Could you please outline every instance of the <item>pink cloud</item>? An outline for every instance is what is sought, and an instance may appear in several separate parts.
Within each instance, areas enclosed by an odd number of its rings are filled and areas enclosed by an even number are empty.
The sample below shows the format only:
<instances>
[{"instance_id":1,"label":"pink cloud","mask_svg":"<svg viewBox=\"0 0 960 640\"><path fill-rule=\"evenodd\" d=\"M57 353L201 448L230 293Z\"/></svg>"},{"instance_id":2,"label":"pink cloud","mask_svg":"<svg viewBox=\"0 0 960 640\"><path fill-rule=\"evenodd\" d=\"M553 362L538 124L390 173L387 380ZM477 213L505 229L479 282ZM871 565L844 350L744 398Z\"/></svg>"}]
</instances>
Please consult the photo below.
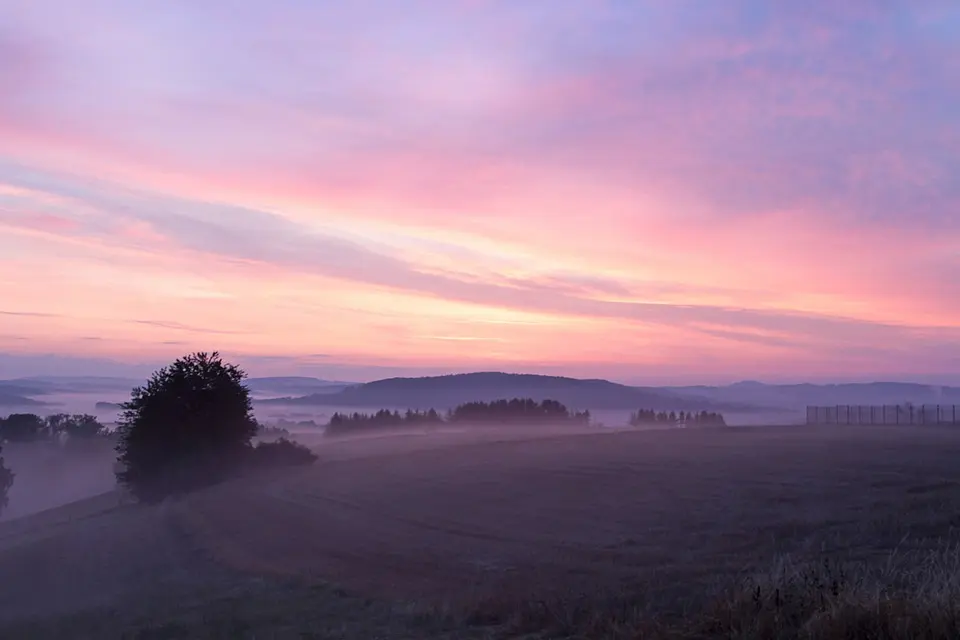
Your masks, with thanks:
<instances>
[{"instance_id":1,"label":"pink cloud","mask_svg":"<svg viewBox=\"0 0 960 640\"><path fill-rule=\"evenodd\" d=\"M815 369L838 348L866 367L891 361L889 344L901 339L921 353L955 339L960 309L955 248L960 240L956 162L957 124L949 78L950 44L923 46L916 26L869 2L840 7L776 8L763 21L735 2L694 15L675 3L595 6L462 7L387 17L348 7L302 6L268 16L245 4L224 24L217 3L183 9L190 21L145 4L138 12L105 3L89 16L71 7L49 18L29 2L16 6L17 39L0 33L0 81L16 90L0 102L0 180L34 190L0 213L0 222L70 276L45 275L88 294L87 317L37 330L38 341L109 326L134 345L136 336L163 342L174 329L151 294L206 327L243 323L238 298L250 295L259 305L250 326L229 339L233 347L262 353L295 348L288 336L309 331L310 318L330 310L329 334L361 356L364 348L437 363L460 356L456 342L509 343L498 358L614 363L625 341L632 357L658 364L704 352L705 369L739 361L760 368L802 360ZM450 317L484 312L554 318L551 329L456 325ZM388 304L403 308L385 327L417 327L389 339L376 311ZM123 318L148 303L157 311L154 325L127 326ZM297 303L282 309L271 288L286 281ZM29 307L30 291L10 285L0 294ZM36 266L27 257L3 264L25 275ZM351 310L340 309L329 291L351 299ZM111 308L111 318L93 319L97 307ZM82 28L101 20L103 34ZM175 22L178 47L167 47Z\"/></svg>"}]
</instances>

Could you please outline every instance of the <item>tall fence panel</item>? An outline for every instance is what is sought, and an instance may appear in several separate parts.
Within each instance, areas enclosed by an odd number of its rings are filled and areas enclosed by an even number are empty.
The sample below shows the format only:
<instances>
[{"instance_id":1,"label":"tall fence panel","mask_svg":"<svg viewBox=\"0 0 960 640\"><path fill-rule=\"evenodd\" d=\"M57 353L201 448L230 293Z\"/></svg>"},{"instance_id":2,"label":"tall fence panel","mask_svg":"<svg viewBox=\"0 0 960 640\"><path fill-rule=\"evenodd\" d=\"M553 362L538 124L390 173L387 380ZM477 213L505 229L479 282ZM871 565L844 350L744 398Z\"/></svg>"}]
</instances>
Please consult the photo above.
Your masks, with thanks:
<instances>
[{"instance_id":1,"label":"tall fence panel","mask_svg":"<svg viewBox=\"0 0 960 640\"><path fill-rule=\"evenodd\" d=\"M877 425L960 425L960 405L836 405L832 406L807 406L806 411L806 424Z\"/></svg>"}]
</instances>

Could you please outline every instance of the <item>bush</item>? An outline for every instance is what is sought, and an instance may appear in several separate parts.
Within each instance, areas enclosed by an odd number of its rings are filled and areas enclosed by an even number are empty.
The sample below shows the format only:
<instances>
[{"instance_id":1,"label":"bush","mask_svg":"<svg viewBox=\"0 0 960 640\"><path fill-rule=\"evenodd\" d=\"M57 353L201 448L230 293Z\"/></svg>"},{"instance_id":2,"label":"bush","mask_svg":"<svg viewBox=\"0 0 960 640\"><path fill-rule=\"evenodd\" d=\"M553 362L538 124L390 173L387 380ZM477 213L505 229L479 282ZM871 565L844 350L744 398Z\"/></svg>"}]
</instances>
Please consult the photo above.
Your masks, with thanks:
<instances>
[{"instance_id":1,"label":"bush","mask_svg":"<svg viewBox=\"0 0 960 640\"><path fill-rule=\"evenodd\" d=\"M138 500L152 502L222 480L234 473L248 456L257 427L248 390L242 383L246 375L240 368L223 362L218 353L201 353L186 356L153 374L146 387L137 387L132 392L130 401L124 403L118 427L118 482L130 491Z\"/></svg>"},{"instance_id":2,"label":"bush","mask_svg":"<svg viewBox=\"0 0 960 640\"><path fill-rule=\"evenodd\" d=\"M13 484L15 474L10 469L5 466L2 456L0 456L0 515L8 504L8 493ZM0 447L0 453L2 453L2 447Z\"/></svg>"},{"instance_id":3,"label":"bush","mask_svg":"<svg viewBox=\"0 0 960 640\"><path fill-rule=\"evenodd\" d=\"M261 442L253 449L251 455L254 467L261 468L276 468L288 466L297 466L313 464L317 460L317 456L308 447L284 438L271 442Z\"/></svg>"}]
</instances>

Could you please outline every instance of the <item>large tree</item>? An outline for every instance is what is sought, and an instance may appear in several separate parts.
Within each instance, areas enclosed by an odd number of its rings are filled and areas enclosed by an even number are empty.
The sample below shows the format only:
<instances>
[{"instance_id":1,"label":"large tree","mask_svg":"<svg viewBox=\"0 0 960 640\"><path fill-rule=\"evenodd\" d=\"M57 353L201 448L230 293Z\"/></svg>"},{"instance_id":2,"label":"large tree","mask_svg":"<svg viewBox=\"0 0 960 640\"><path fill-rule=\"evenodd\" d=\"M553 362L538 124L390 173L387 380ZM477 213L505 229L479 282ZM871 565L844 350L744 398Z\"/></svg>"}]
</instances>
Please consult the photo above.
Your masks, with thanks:
<instances>
[{"instance_id":1,"label":"large tree","mask_svg":"<svg viewBox=\"0 0 960 640\"><path fill-rule=\"evenodd\" d=\"M246 374L237 366L224 363L217 352L210 354L201 352L186 356L154 373L145 387L134 388L129 401L124 403L119 425L118 462L122 469L116 473L118 481L142 501L151 502L223 479L249 454L251 441L257 429L248 388L243 384Z\"/></svg>"},{"instance_id":2,"label":"large tree","mask_svg":"<svg viewBox=\"0 0 960 640\"><path fill-rule=\"evenodd\" d=\"M13 484L15 474L11 470L5 466L2 456L0 456L0 515L8 504L8 493ZM0 453L2 453L2 447L0 447Z\"/></svg>"}]
</instances>

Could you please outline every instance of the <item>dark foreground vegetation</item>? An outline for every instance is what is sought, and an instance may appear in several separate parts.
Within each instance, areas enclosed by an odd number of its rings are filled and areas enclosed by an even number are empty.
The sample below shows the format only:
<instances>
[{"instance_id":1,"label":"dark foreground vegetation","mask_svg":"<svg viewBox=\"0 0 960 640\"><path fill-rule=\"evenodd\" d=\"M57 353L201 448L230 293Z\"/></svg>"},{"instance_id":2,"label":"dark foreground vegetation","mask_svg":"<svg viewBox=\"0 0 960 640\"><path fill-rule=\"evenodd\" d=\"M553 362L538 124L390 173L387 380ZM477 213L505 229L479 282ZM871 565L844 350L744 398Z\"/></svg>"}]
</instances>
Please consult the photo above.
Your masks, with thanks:
<instances>
[{"instance_id":1,"label":"dark foreground vegetation","mask_svg":"<svg viewBox=\"0 0 960 640\"><path fill-rule=\"evenodd\" d=\"M887 557L875 565L835 564L830 560L776 563L767 575L755 575L718 588L705 604L681 613L664 613L642 593L594 592L525 600L486 598L455 606L431 606L416 602L391 603L368 598L321 583L236 577L231 587L206 601L173 606L161 597L148 609L145 602L118 610L100 610L0 626L10 637L38 639L55 638L159 638L183 640L195 638L339 638L345 640L376 638L457 640L955 640L960 636L960 592L955 575L960 571L955 552L944 550Z\"/></svg>"},{"instance_id":2,"label":"dark foreground vegetation","mask_svg":"<svg viewBox=\"0 0 960 640\"><path fill-rule=\"evenodd\" d=\"M829 556L796 561L784 556L768 570L714 587L709 594L693 594L698 604L684 610L665 608L647 593L625 590L557 595L520 601L494 597L459 606L428 610L421 619L437 629L481 628L497 638L540 638L632 640L892 640L908 639L953 640L960 637L960 551L952 546L922 552L894 553L872 562L838 561Z\"/></svg>"},{"instance_id":3,"label":"dark foreground vegetation","mask_svg":"<svg viewBox=\"0 0 960 640\"><path fill-rule=\"evenodd\" d=\"M340 435L359 432L366 430L412 427L426 427L447 424L549 425L576 424L588 425L590 421L590 411L576 412L554 400L545 400L538 402L532 399L498 400L490 402L473 402L462 404L442 414L432 408L425 411L408 409L405 413L383 409L372 414L360 413L346 414L334 413L326 428L327 435Z\"/></svg>"},{"instance_id":4,"label":"dark foreground vegetation","mask_svg":"<svg viewBox=\"0 0 960 640\"><path fill-rule=\"evenodd\" d=\"M225 363L216 352L210 354L201 352L184 357L153 374L146 386L133 389L130 401L124 403L118 429L118 482L142 502L154 502L222 481L251 469L312 463L317 458L308 448L285 439L253 446L252 441L261 427L254 418L249 390L243 383L246 373L237 366Z\"/></svg>"}]
</instances>

